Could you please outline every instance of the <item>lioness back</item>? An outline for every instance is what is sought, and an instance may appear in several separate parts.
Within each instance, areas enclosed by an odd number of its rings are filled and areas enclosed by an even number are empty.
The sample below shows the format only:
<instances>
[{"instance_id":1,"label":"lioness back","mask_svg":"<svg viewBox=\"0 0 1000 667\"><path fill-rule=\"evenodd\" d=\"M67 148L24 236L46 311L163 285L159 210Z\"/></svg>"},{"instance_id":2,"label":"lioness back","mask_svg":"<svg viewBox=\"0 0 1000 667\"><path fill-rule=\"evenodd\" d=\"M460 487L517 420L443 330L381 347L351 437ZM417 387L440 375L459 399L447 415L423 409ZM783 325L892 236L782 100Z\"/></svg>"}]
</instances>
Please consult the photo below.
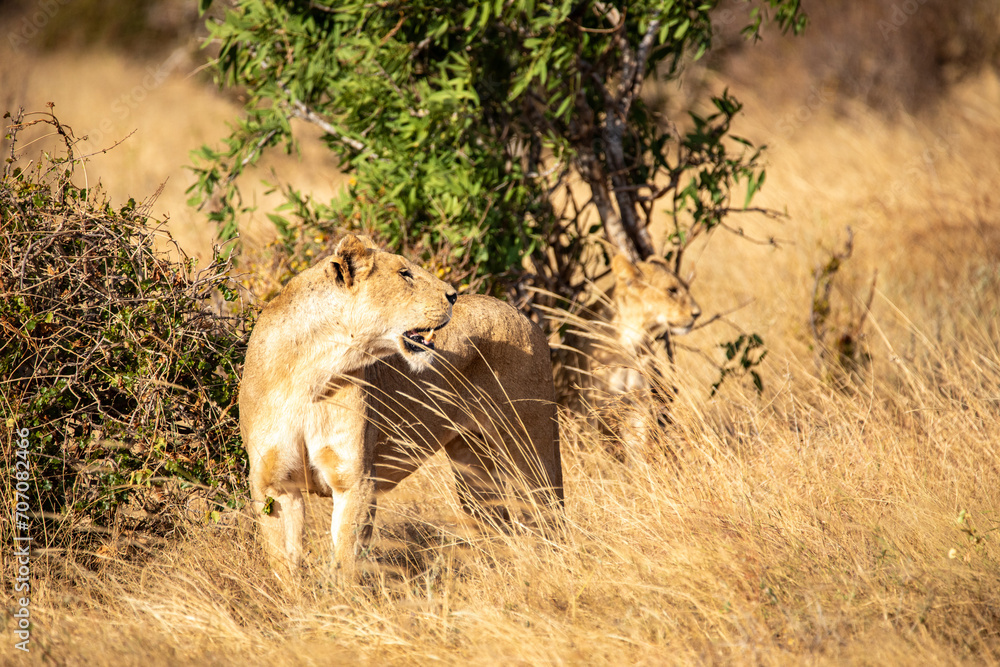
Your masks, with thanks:
<instances>
[{"instance_id":1,"label":"lioness back","mask_svg":"<svg viewBox=\"0 0 1000 667\"><path fill-rule=\"evenodd\" d=\"M376 465L381 490L391 487L409 471L399 463L405 449L415 444L429 453L444 445L454 462L467 456L508 456L515 469L533 471L525 481L535 489L546 489L561 502L563 495L557 419L549 348L544 332L515 308L497 299L482 295L463 295L455 302L451 322L434 334L435 356L432 368L416 372L396 358L378 366L373 381L379 423L380 443ZM490 451L476 451L481 445Z\"/></svg>"}]
</instances>

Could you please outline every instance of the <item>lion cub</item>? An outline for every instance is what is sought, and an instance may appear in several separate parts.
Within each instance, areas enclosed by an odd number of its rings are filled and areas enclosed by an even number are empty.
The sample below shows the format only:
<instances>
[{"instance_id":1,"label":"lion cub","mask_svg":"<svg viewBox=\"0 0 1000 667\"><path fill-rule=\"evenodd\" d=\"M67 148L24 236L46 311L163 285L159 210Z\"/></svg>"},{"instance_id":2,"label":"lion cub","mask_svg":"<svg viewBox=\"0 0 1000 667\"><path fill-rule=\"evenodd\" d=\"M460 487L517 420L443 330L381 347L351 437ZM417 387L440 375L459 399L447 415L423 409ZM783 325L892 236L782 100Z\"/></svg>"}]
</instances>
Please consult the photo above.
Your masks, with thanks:
<instances>
[{"instance_id":1,"label":"lion cub","mask_svg":"<svg viewBox=\"0 0 1000 667\"><path fill-rule=\"evenodd\" d=\"M658 257L635 263L618 254L611 260L615 283L603 305L588 316L570 321L571 329L565 343L571 354L566 370L570 376L569 404L577 410L596 418L604 434L616 434L622 442L639 444L648 439L650 419L640 408L657 397L662 382L657 357L669 343L669 337L688 333L701 313L685 282L672 272L666 261Z\"/></svg>"},{"instance_id":2,"label":"lion cub","mask_svg":"<svg viewBox=\"0 0 1000 667\"><path fill-rule=\"evenodd\" d=\"M301 561L304 517L303 491L334 497L331 530L335 566L352 571L358 549L370 536L375 509L374 494L393 488L438 449L444 449L451 460L463 506L469 512L509 517L501 502L514 493L534 505L559 507L564 497L549 348L542 332L511 306L486 296L458 296L453 288L403 257L380 250L366 237L345 236L330 256L292 279L262 311L250 338L239 396L241 431L249 457L251 493L264 544L273 566L294 571Z\"/></svg>"}]
</instances>

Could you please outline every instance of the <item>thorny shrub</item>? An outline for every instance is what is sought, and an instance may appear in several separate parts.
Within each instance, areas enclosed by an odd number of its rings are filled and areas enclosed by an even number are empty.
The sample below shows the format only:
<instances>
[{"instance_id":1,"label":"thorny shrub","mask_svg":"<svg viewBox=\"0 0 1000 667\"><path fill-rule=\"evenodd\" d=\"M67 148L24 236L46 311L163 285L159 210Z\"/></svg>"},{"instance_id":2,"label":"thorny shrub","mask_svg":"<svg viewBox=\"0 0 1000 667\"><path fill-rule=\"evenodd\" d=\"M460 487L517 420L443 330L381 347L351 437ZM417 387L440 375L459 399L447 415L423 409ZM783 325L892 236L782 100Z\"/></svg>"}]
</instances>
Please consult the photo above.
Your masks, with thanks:
<instances>
[{"instance_id":1,"label":"thorny shrub","mask_svg":"<svg viewBox=\"0 0 1000 667\"><path fill-rule=\"evenodd\" d=\"M167 505L198 496L203 511L235 502L244 485L246 462L239 435L237 408L238 369L244 356L250 310L243 308L229 276L229 263L217 254L201 271L147 215L148 205L130 201L115 209L102 193L75 185L74 170L86 160L73 154L77 140L50 110L38 113L17 113L8 129L9 152L0 186L0 403L6 424L0 444L0 490L6 507L12 507L16 433L28 430L31 476L28 496L34 545L61 543L75 528L96 532L116 526L159 530L170 524ZM60 149L25 166L17 136L33 125L50 131L61 140ZM158 248L160 240L174 245L176 261Z\"/></svg>"}]
</instances>

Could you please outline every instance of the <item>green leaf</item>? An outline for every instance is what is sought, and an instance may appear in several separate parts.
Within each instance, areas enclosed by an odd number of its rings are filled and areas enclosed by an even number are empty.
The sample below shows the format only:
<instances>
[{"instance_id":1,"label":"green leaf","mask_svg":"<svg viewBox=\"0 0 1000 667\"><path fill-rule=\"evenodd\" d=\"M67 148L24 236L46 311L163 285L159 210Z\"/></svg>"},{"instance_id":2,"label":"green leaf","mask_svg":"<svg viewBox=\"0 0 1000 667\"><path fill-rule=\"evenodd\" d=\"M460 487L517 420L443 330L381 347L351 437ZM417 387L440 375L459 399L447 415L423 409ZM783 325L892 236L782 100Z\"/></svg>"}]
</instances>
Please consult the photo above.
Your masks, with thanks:
<instances>
[{"instance_id":1,"label":"green leaf","mask_svg":"<svg viewBox=\"0 0 1000 667\"><path fill-rule=\"evenodd\" d=\"M682 40L687 33L691 25L690 19L685 19L679 24L674 33L674 39L679 41Z\"/></svg>"},{"instance_id":2,"label":"green leaf","mask_svg":"<svg viewBox=\"0 0 1000 667\"><path fill-rule=\"evenodd\" d=\"M762 169L757 176L751 173L748 179L748 184L746 196L744 203L744 208L748 208L753 198L759 189L763 186L766 176L766 172Z\"/></svg>"}]
</instances>

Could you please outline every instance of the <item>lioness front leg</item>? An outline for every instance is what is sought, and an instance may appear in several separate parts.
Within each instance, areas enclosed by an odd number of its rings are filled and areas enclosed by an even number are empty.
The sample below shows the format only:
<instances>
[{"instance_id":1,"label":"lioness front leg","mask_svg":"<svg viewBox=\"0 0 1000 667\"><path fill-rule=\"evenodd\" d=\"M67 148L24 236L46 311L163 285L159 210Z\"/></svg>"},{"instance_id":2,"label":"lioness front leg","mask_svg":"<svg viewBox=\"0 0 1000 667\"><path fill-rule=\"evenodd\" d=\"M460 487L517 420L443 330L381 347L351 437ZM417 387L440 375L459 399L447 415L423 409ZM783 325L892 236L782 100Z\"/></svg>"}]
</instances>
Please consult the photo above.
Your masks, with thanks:
<instances>
[{"instance_id":1,"label":"lioness front leg","mask_svg":"<svg viewBox=\"0 0 1000 667\"><path fill-rule=\"evenodd\" d=\"M331 521L331 535L334 566L345 576L353 575L357 557L372 535L375 508L374 495L375 485L371 463L361 456L347 455L329 447L322 447L311 453L310 457L319 475L330 488L333 501Z\"/></svg>"},{"instance_id":2,"label":"lioness front leg","mask_svg":"<svg viewBox=\"0 0 1000 667\"><path fill-rule=\"evenodd\" d=\"M302 539L304 523L304 505L300 487L301 481L290 479L283 482L276 482L268 477L269 470L263 469L259 466L251 470L251 488L252 506L257 520L267 556L272 568L282 574L295 573L300 565L302 554Z\"/></svg>"},{"instance_id":3,"label":"lioness front leg","mask_svg":"<svg viewBox=\"0 0 1000 667\"><path fill-rule=\"evenodd\" d=\"M354 571L356 557L371 535L374 516L374 463L375 429L368 420L365 407L366 397L360 374L346 375L328 382L325 395L315 403L306 425L306 441L310 465L332 496L331 536L335 568L348 577Z\"/></svg>"},{"instance_id":4,"label":"lioness front leg","mask_svg":"<svg viewBox=\"0 0 1000 667\"><path fill-rule=\"evenodd\" d=\"M340 492L334 491L334 501L331 522L331 533L335 566L345 575L353 574L358 557L370 540L373 531L375 510L374 491L374 482L368 478L354 483Z\"/></svg>"}]
</instances>

